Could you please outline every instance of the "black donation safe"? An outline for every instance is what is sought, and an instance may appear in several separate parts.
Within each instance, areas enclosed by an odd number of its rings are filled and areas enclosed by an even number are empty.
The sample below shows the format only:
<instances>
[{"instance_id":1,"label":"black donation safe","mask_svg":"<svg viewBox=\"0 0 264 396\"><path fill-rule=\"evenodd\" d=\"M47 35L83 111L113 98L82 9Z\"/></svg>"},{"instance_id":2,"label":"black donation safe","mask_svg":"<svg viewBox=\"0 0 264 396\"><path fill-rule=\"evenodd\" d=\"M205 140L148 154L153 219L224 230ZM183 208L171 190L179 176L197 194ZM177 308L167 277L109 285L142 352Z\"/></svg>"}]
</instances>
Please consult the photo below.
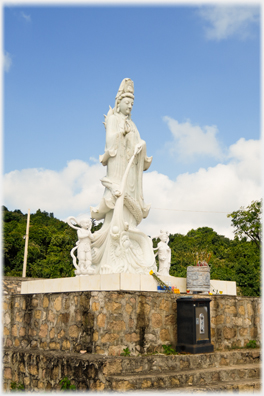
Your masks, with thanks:
<instances>
[{"instance_id":1,"label":"black donation safe","mask_svg":"<svg viewBox=\"0 0 264 396\"><path fill-rule=\"evenodd\" d=\"M177 337L178 339L176 347L176 352L188 352L193 354L200 353L213 352L214 348L211 342L210 313L210 298L202 298L182 297L177 299Z\"/></svg>"}]
</instances>

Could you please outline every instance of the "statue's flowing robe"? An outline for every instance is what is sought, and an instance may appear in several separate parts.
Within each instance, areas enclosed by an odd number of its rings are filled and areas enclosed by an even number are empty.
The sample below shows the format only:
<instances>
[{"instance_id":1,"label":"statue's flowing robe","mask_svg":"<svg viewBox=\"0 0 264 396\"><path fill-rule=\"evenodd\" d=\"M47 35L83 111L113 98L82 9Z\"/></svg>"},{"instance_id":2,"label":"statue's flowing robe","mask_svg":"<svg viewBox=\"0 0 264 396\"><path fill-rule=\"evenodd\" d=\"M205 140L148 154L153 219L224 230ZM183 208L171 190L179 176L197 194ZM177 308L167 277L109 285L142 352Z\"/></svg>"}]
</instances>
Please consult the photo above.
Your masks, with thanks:
<instances>
[{"instance_id":1,"label":"statue's flowing robe","mask_svg":"<svg viewBox=\"0 0 264 396\"><path fill-rule=\"evenodd\" d=\"M147 157L146 152L146 144L140 137L138 130L132 120L123 117L117 113L108 116L106 122L106 141L105 152L100 158L101 163L107 167L107 174L101 181L105 187L105 191L102 199L97 208L91 208L91 217L97 220L104 219L104 223L102 228L94 234L94 240L92 244L92 259L93 265L98 273L117 272L139 272L148 273L149 268L152 268L155 262L151 240L144 234L136 228L143 218L147 217L151 205L145 205L143 197L142 186L143 171L148 169L152 161L152 157ZM130 160L133 155L138 144L142 146L141 151L135 156L129 169L122 193L121 197L114 196L115 191L120 191L124 175ZM122 244L124 239L127 239L126 248ZM122 238L125 236L129 238Z\"/></svg>"}]
</instances>

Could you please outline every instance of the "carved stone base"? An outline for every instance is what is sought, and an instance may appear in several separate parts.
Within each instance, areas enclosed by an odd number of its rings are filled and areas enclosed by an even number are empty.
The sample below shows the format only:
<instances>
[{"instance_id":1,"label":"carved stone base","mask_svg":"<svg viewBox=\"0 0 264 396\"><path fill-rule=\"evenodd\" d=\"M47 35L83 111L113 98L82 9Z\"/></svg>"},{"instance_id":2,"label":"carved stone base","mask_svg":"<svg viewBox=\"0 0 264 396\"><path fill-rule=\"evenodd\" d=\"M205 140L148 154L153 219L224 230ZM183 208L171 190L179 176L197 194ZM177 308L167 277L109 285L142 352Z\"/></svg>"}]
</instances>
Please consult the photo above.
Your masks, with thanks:
<instances>
[{"instance_id":1,"label":"carved stone base","mask_svg":"<svg viewBox=\"0 0 264 396\"><path fill-rule=\"evenodd\" d=\"M210 290L210 267L208 266L188 266L187 269L186 288L193 292L195 291L198 292L209 292Z\"/></svg>"}]
</instances>

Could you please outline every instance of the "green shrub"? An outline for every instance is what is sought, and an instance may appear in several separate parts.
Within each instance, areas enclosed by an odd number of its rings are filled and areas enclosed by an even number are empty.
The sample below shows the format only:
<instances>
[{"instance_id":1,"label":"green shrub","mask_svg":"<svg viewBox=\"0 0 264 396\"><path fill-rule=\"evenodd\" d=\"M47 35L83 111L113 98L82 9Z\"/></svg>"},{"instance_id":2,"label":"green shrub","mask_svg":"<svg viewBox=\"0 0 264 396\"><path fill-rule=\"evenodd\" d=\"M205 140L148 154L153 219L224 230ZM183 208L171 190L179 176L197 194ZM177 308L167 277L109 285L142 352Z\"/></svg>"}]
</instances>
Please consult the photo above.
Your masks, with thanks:
<instances>
[{"instance_id":1,"label":"green shrub","mask_svg":"<svg viewBox=\"0 0 264 396\"><path fill-rule=\"evenodd\" d=\"M61 385L61 390L65 391L68 390L76 390L76 386L75 385L71 385L71 381L67 378L69 377L64 377L60 382L59 384Z\"/></svg>"},{"instance_id":2,"label":"green shrub","mask_svg":"<svg viewBox=\"0 0 264 396\"><path fill-rule=\"evenodd\" d=\"M256 340L250 340L246 345L247 348L256 348L257 346Z\"/></svg>"},{"instance_id":3,"label":"green shrub","mask_svg":"<svg viewBox=\"0 0 264 396\"><path fill-rule=\"evenodd\" d=\"M21 383L11 382L11 391L24 391L25 389L24 384Z\"/></svg>"},{"instance_id":4,"label":"green shrub","mask_svg":"<svg viewBox=\"0 0 264 396\"><path fill-rule=\"evenodd\" d=\"M130 356L130 352L131 353L128 347L124 349L123 348L123 353L119 354L122 356Z\"/></svg>"},{"instance_id":5,"label":"green shrub","mask_svg":"<svg viewBox=\"0 0 264 396\"><path fill-rule=\"evenodd\" d=\"M167 355L175 355L179 353L177 352L173 349L171 345L162 345L164 351L163 353Z\"/></svg>"}]
</instances>

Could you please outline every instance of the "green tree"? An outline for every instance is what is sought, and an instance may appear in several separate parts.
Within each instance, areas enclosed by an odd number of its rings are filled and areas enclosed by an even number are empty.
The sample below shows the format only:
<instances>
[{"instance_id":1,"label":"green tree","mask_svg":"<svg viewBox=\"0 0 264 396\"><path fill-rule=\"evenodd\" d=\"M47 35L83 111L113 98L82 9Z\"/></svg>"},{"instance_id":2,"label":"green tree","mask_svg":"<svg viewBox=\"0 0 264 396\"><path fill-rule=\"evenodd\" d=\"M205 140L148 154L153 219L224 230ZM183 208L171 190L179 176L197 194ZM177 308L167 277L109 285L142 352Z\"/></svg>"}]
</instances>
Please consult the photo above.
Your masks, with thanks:
<instances>
[{"instance_id":1,"label":"green tree","mask_svg":"<svg viewBox=\"0 0 264 396\"><path fill-rule=\"evenodd\" d=\"M49 278L74 276L74 269L70 253L71 249L75 246L77 239L77 233L66 223L55 218L53 213L37 210L37 212L30 215L30 225L28 251L27 266L27 276ZM5 207L3 207L3 218L4 222L3 233L3 243L4 263L3 267L4 275L13 276L22 276L24 253L27 216L18 210L10 211Z\"/></svg>"},{"instance_id":2,"label":"green tree","mask_svg":"<svg viewBox=\"0 0 264 396\"><path fill-rule=\"evenodd\" d=\"M241 229L237 231L236 238L232 240L216 233L212 228L202 227L195 230L191 230L185 235L178 234L170 235L169 244L172 253L170 274L177 277L186 277L187 267L196 263L197 255L201 255L206 252L211 254L210 267L211 279L215 279L235 281L242 295L251 296L259 296L261 292L260 243L260 202L256 201L249 206L250 215L246 214L247 222L247 228L251 230L251 238ZM27 267L27 276L45 278L54 278L74 276L74 268L70 254L71 249L75 246L77 239L77 232L66 223L55 218L53 214L39 210L30 216L30 224ZM3 266L4 274L10 276L21 276L22 272L25 242L24 238L26 230L27 215L23 214L20 210L10 211L3 206L3 249L4 257ZM93 222L93 232L101 228L102 223ZM240 221L236 214L232 220L239 223L242 218L240 213ZM153 246L156 247L159 239L153 239ZM230 217L240 211L233 212ZM252 219L250 228L249 219Z\"/></svg>"},{"instance_id":3,"label":"green tree","mask_svg":"<svg viewBox=\"0 0 264 396\"><path fill-rule=\"evenodd\" d=\"M231 217L232 226L235 227L234 233L237 238L241 239L244 237L248 238L254 242L260 250L261 242L261 222L262 204L262 200L259 201L254 201L248 206L246 208L242 207L237 211L231 213L226 217Z\"/></svg>"}]
</instances>

